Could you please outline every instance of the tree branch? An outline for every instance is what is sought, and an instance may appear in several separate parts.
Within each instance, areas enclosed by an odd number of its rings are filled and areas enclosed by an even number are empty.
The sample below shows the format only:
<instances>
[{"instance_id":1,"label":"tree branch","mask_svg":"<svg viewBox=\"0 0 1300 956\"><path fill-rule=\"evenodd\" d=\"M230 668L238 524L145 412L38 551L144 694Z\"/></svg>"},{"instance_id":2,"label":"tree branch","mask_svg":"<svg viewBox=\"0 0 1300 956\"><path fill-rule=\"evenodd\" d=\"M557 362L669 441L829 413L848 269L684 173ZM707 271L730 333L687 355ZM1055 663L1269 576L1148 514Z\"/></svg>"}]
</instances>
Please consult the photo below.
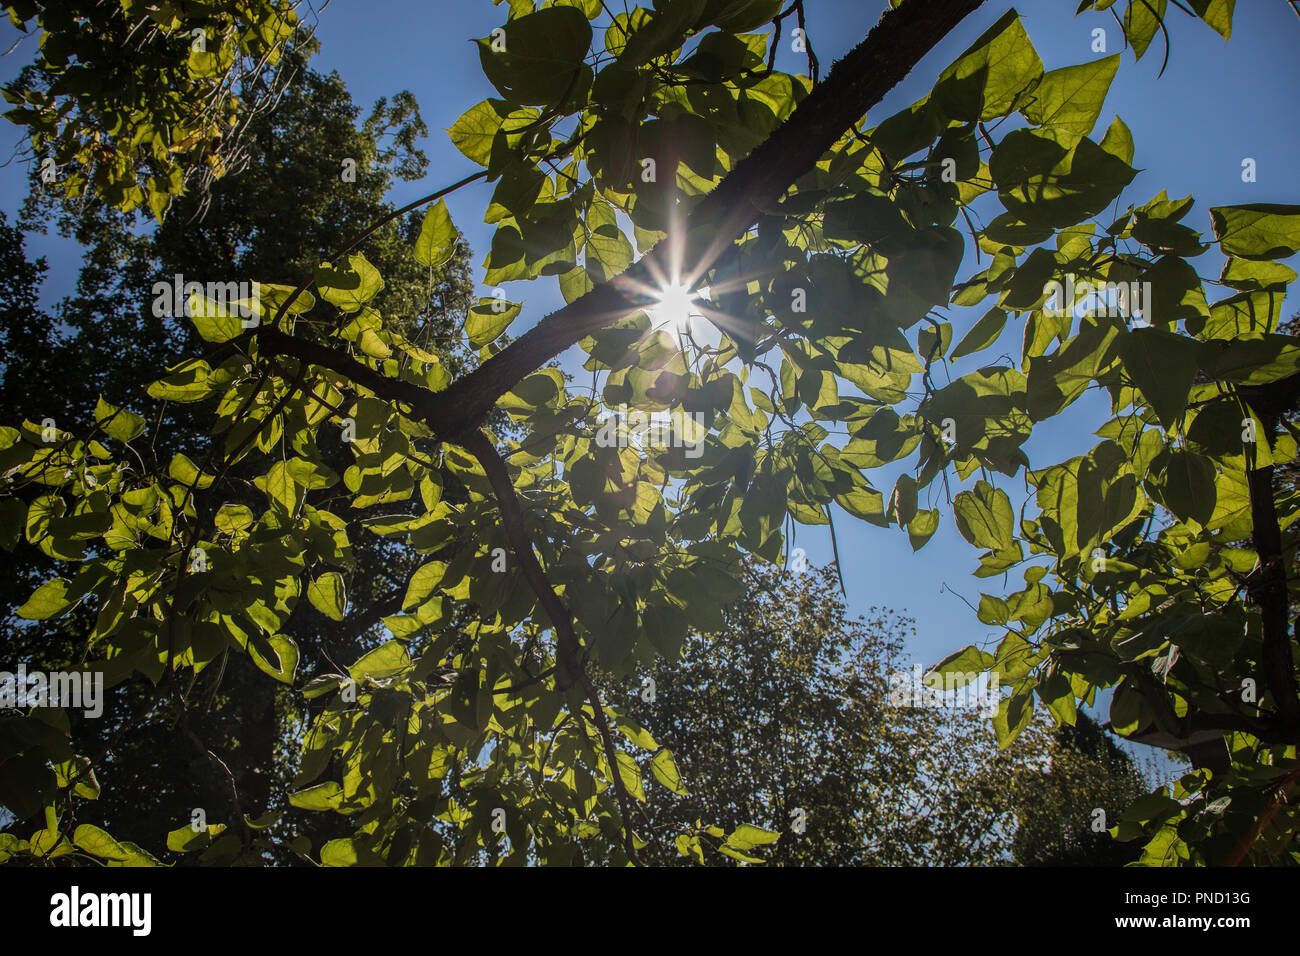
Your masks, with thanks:
<instances>
[{"instance_id":1,"label":"tree branch","mask_svg":"<svg viewBox=\"0 0 1300 956\"><path fill-rule=\"evenodd\" d=\"M341 351L289 335L270 324L260 326L255 333L260 352L265 355L278 355L287 356L331 370L368 389L379 397L408 405L416 417L422 417L432 405L435 393L424 387L384 375Z\"/></svg>"},{"instance_id":2,"label":"tree branch","mask_svg":"<svg viewBox=\"0 0 1300 956\"><path fill-rule=\"evenodd\" d=\"M459 443L475 457L483 467L498 501L508 540L525 576L552 623L557 639L556 669L557 685L563 692L579 681L593 710L593 719L605 749L611 780L619 804L625 851L633 864L640 865L631 824L630 798L621 775L617 750L595 686L578 659L579 644L569 612L548 580L534 552L525 527L521 507L510 479L505 462L486 433L480 430L464 434Z\"/></svg>"},{"instance_id":3,"label":"tree branch","mask_svg":"<svg viewBox=\"0 0 1300 956\"><path fill-rule=\"evenodd\" d=\"M580 677L582 670L578 657L579 643L569 612L554 590L534 552L524 524L523 513L503 459L487 435L481 431L465 433L460 442L481 464L497 498L506 534L523 573L550 620L556 635L556 671L558 688L568 690Z\"/></svg>"},{"instance_id":4,"label":"tree branch","mask_svg":"<svg viewBox=\"0 0 1300 956\"><path fill-rule=\"evenodd\" d=\"M695 207L674 239L685 242L701 234L711 237L703 249L687 250L694 278L701 276L724 250L751 228L839 139L917 64L921 58L984 0L906 0L899 8L887 11L861 44L840 60L779 128L742 161ZM441 391L428 423L441 435L454 442L479 427L497 400L520 380L586 336L647 304L632 289L638 284L652 284L655 270L668 274L664 241L619 277L603 282L580 298L548 316L471 373Z\"/></svg>"},{"instance_id":5,"label":"tree branch","mask_svg":"<svg viewBox=\"0 0 1300 956\"><path fill-rule=\"evenodd\" d=\"M1280 806L1287 801L1287 792L1300 778L1300 765L1282 780L1264 811L1233 849L1225 861L1226 866L1239 866L1255 842L1276 813Z\"/></svg>"},{"instance_id":6,"label":"tree branch","mask_svg":"<svg viewBox=\"0 0 1300 956\"><path fill-rule=\"evenodd\" d=\"M777 129L698 203L672 241L694 242L697 246L686 251L694 279L701 277L733 243L744 235L839 139L915 66L928 51L985 0L907 0L899 7L886 12L864 40L840 61ZM635 289L653 284L654 274L668 274L664 241L621 275L601 283L580 298L548 316L479 367L436 394L383 375L339 352L287 337L275 327L293 297L280 307L274 320L256 331L257 339L278 353L296 356L344 374L383 397L405 402L441 439L468 447L497 400L525 377L588 335L649 304Z\"/></svg>"},{"instance_id":7,"label":"tree branch","mask_svg":"<svg viewBox=\"0 0 1300 956\"><path fill-rule=\"evenodd\" d=\"M1297 685L1289 622L1289 597L1280 526L1275 506L1271 449L1274 433L1283 415L1300 397L1300 374L1262 386L1240 388L1240 393L1266 426L1265 441L1269 464L1247 470L1252 526L1252 542L1260 563L1247 579L1248 594L1261 611L1263 648L1260 662L1265 680L1284 730L1294 738L1300 731L1300 692Z\"/></svg>"},{"instance_id":8,"label":"tree branch","mask_svg":"<svg viewBox=\"0 0 1300 956\"><path fill-rule=\"evenodd\" d=\"M636 851L634 835L631 825L631 808L629 795L621 775L621 770L617 759L618 753L596 689L588 674L584 672L581 676L581 681L593 710L593 718L602 740L610 770L611 781L615 791L620 810L625 851L633 865L641 866L641 862Z\"/></svg>"}]
</instances>

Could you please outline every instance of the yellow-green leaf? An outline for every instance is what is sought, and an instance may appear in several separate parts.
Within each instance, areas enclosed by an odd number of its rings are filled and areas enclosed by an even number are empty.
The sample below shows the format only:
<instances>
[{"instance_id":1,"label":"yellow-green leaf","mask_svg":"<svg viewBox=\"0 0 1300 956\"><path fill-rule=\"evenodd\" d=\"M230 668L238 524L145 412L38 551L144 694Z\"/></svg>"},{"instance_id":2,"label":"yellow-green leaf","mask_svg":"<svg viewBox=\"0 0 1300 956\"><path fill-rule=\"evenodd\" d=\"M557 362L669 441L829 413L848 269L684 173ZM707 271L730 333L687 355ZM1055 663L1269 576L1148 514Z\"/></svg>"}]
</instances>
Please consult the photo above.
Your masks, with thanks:
<instances>
[{"instance_id":1,"label":"yellow-green leaf","mask_svg":"<svg viewBox=\"0 0 1300 956\"><path fill-rule=\"evenodd\" d=\"M327 572L313 580L308 587L308 598L313 607L332 620L340 621L344 618L346 606L345 586L342 576L339 572Z\"/></svg>"},{"instance_id":2,"label":"yellow-green leaf","mask_svg":"<svg viewBox=\"0 0 1300 956\"><path fill-rule=\"evenodd\" d=\"M416 260L423 265L433 267L440 266L450 258L454 251L457 238L457 231L448 212L445 201L441 199L427 211L415 249Z\"/></svg>"},{"instance_id":3,"label":"yellow-green leaf","mask_svg":"<svg viewBox=\"0 0 1300 956\"><path fill-rule=\"evenodd\" d=\"M145 430L145 419L127 410L110 404L100 397L97 402L95 413L96 423L100 429L110 436L124 443L131 441Z\"/></svg>"}]
</instances>

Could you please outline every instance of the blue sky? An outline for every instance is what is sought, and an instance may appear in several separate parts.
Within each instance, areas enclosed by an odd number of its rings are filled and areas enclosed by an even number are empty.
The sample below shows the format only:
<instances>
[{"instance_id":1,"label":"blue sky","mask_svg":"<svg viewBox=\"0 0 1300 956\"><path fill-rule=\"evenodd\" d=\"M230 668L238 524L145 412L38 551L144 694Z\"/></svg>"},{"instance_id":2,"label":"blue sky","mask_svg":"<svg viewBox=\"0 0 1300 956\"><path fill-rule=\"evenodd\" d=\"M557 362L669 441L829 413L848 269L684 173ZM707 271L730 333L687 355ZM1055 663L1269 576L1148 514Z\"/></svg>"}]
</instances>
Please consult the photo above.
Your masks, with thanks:
<instances>
[{"instance_id":1,"label":"blue sky","mask_svg":"<svg viewBox=\"0 0 1300 956\"><path fill-rule=\"evenodd\" d=\"M1173 48L1165 75L1157 80L1163 49L1159 36L1140 64L1127 51L1095 133L1097 137L1118 113L1133 131L1139 175L1123 196L1123 203L1141 204L1165 188L1171 197L1195 196L1197 204L1185 222L1208 235L1210 205L1298 201L1293 169L1300 150L1300 129L1293 121L1293 100L1300 68L1295 55L1300 21L1287 4L1241 2L1230 43L1170 6ZM337 70L364 112L376 98L409 88L417 97L431 134L422 145L431 160L428 181L398 184L390 199L403 204L476 169L451 145L444 131L464 110L494 93L481 71L471 38L485 36L504 21L505 9L485 0L371 0L333 0L320 16L318 70ZM1000 638L998 630L985 627L950 589L977 603L979 587L999 593L1020 587L1017 575L1003 589L1001 579L975 580L977 553L956 533L947 504L935 499L943 514L941 529L924 549L914 555L904 532L867 526L841 513L836 520L843 574L852 611L883 604L916 619L917 637L908 650L919 660L930 664L966 644ZM1106 28L1109 54L1122 48L1122 34L1107 14L1073 15L1075 0L1035 0L1019 7L1026 28L1048 69L1090 60L1093 28ZM883 0L809 0L808 31L824 71L868 32L884 6ZM945 38L871 116L875 122L926 94L939 72L1008 9L1005 3L989 2ZM1106 409L1086 399L1036 432L1026 449L1035 466L1090 449ZM492 186L477 184L447 199L454 219L473 244L477 280L492 231L481 222ZM30 252L49 257L52 272L43 296L48 303L71 289L79 259L76 248L49 237L31 237ZM516 334L562 303L553 279L507 290L526 307L511 331ZM0 171L0 208L14 217L26 187L24 171L12 163ZM815 564L831 559L830 537L825 528L799 528L797 540ZM9 80L30 54L30 39L0 64L0 79ZM1020 322L1012 320L998 350L1019 356ZM955 340L982 314L981 310L953 310ZM777 65L792 71L803 70L803 56L790 51L788 33ZM1217 276L1221 260L1211 253L1196 261L1203 276ZM1241 182L1242 158L1257 160L1257 183ZM1023 481L1003 483L1017 507L1027 496ZM0 126L6 157L18 141L17 128ZM0 41L6 49L18 34L6 24L0 30ZM954 367L954 379L987 360ZM566 357L565 368L575 369L582 359L575 352ZM969 255L960 278L979 269ZM895 472L877 483L888 494ZM1211 301L1224 295L1209 288Z\"/></svg>"}]
</instances>

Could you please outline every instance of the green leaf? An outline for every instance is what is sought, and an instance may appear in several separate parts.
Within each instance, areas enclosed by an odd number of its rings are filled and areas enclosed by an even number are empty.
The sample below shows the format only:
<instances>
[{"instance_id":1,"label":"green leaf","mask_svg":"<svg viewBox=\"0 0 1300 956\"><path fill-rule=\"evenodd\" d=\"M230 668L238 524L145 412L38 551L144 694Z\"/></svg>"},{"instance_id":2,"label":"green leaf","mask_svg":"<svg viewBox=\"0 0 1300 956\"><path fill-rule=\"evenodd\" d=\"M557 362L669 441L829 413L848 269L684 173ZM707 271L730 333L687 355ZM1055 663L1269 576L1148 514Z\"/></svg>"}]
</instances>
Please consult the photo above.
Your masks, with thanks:
<instances>
[{"instance_id":1,"label":"green leaf","mask_svg":"<svg viewBox=\"0 0 1300 956\"><path fill-rule=\"evenodd\" d=\"M310 603L320 612L331 619L337 621L343 620L345 614L346 602L344 582L341 574L337 572L327 572L313 580L308 586L307 592Z\"/></svg>"},{"instance_id":2,"label":"green leaf","mask_svg":"<svg viewBox=\"0 0 1300 956\"><path fill-rule=\"evenodd\" d=\"M566 303L572 303L593 289L595 285L588 274L586 268L576 268L559 276L560 289Z\"/></svg>"},{"instance_id":3,"label":"green leaf","mask_svg":"<svg viewBox=\"0 0 1300 956\"><path fill-rule=\"evenodd\" d=\"M1268 261L1250 261L1230 257L1225 262L1220 278L1222 283L1240 291L1257 291L1271 287L1286 286L1296 280L1297 274L1294 270L1284 264Z\"/></svg>"},{"instance_id":4,"label":"green leaf","mask_svg":"<svg viewBox=\"0 0 1300 956\"><path fill-rule=\"evenodd\" d=\"M1169 637L1182 651L1214 665L1220 669L1227 668L1231 663L1235 653L1245 637L1245 632L1240 623L1220 614L1200 614L1194 613L1170 630Z\"/></svg>"},{"instance_id":5,"label":"green leaf","mask_svg":"<svg viewBox=\"0 0 1300 956\"><path fill-rule=\"evenodd\" d=\"M1125 682L1116 688L1111 702L1110 713L1111 722L1115 732L1123 736L1131 736L1139 731L1150 722L1150 708L1140 692L1132 688L1129 683Z\"/></svg>"},{"instance_id":6,"label":"green leaf","mask_svg":"<svg viewBox=\"0 0 1300 956\"><path fill-rule=\"evenodd\" d=\"M195 831L190 823L168 832L166 839L167 848L175 852L192 852L207 849L215 838L223 833L228 827L224 824L209 824L206 829Z\"/></svg>"},{"instance_id":7,"label":"green leaf","mask_svg":"<svg viewBox=\"0 0 1300 956\"><path fill-rule=\"evenodd\" d=\"M282 818L282 812L273 810L265 813L256 818L252 818L247 814L244 815L244 820L250 829L257 830L269 829Z\"/></svg>"},{"instance_id":8,"label":"green leaf","mask_svg":"<svg viewBox=\"0 0 1300 956\"><path fill-rule=\"evenodd\" d=\"M620 274L629 266L635 256L632 245L619 228L612 210L603 204L593 204L588 220L588 227L592 230L585 243L585 266L594 282L601 282Z\"/></svg>"},{"instance_id":9,"label":"green leaf","mask_svg":"<svg viewBox=\"0 0 1300 956\"><path fill-rule=\"evenodd\" d=\"M701 12L703 4L698 0L659 0L654 4L655 10L645 17L626 18L613 28L621 33L625 28L629 34L619 53L619 66L629 69L644 65L653 59L669 53L680 46Z\"/></svg>"},{"instance_id":10,"label":"green leaf","mask_svg":"<svg viewBox=\"0 0 1300 956\"><path fill-rule=\"evenodd\" d=\"M144 432L146 423L143 418L125 409L113 406L99 396L95 411L96 423L106 434L124 443L130 442Z\"/></svg>"},{"instance_id":11,"label":"green leaf","mask_svg":"<svg viewBox=\"0 0 1300 956\"><path fill-rule=\"evenodd\" d=\"M1203 525L1207 524L1215 510L1216 498L1216 471L1212 462L1200 455L1185 450L1173 450L1168 453L1167 463L1162 471L1162 502L1181 520L1194 520Z\"/></svg>"},{"instance_id":12,"label":"green leaf","mask_svg":"<svg viewBox=\"0 0 1300 956\"><path fill-rule=\"evenodd\" d=\"M289 460L286 464L288 472L296 484L305 489L317 490L329 487L337 483L339 479L338 475L324 464L296 457Z\"/></svg>"},{"instance_id":13,"label":"green leaf","mask_svg":"<svg viewBox=\"0 0 1300 956\"><path fill-rule=\"evenodd\" d=\"M1044 128L1015 130L1005 135L995 147L989 161L990 175L998 187L1000 200L1010 213L1030 226L1070 227L1102 212L1136 176L1136 171L1121 159L1086 138L1081 139L1074 133Z\"/></svg>"},{"instance_id":14,"label":"green leaf","mask_svg":"<svg viewBox=\"0 0 1300 956\"><path fill-rule=\"evenodd\" d=\"M546 181L546 176L531 164L512 161L504 170L494 191L485 219L489 223L496 223L511 217L523 220L537 203Z\"/></svg>"},{"instance_id":15,"label":"green leaf","mask_svg":"<svg viewBox=\"0 0 1300 956\"><path fill-rule=\"evenodd\" d=\"M405 646L396 641L390 641L362 656L359 660L348 668L349 673L353 679L359 681L365 678L383 680L397 675L410 669L411 661Z\"/></svg>"},{"instance_id":16,"label":"green leaf","mask_svg":"<svg viewBox=\"0 0 1300 956\"><path fill-rule=\"evenodd\" d=\"M173 457L168 469L168 476L188 487L192 486L199 489L210 487L215 479L215 476L202 473L196 464L183 453L178 453Z\"/></svg>"},{"instance_id":17,"label":"green leaf","mask_svg":"<svg viewBox=\"0 0 1300 956\"><path fill-rule=\"evenodd\" d=\"M187 300L186 311L200 336L206 341L217 343L223 343L239 337L243 333L242 319L233 303L224 303L209 299L194 292Z\"/></svg>"},{"instance_id":18,"label":"green leaf","mask_svg":"<svg viewBox=\"0 0 1300 956\"><path fill-rule=\"evenodd\" d=\"M1166 13L1167 0L1130 0L1124 16L1124 30L1138 60L1142 58L1160 27Z\"/></svg>"},{"instance_id":19,"label":"green leaf","mask_svg":"<svg viewBox=\"0 0 1300 956\"><path fill-rule=\"evenodd\" d=\"M592 30L586 15L572 7L556 5L509 21L497 37L478 40L480 59L484 73L505 99L512 103L545 106L557 105L578 86L579 75L590 72L583 62L591 43Z\"/></svg>"},{"instance_id":20,"label":"green leaf","mask_svg":"<svg viewBox=\"0 0 1300 956\"><path fill-rule=\"evenodd\" d=\"M455 249L458 233L452 221L444 200L440 199L425 215L415 250L416 259L422 265L433 267L441 266L451 257Z\"/></svg>"},{"instance_id":21,"label":"green leaf","mask_svg":"<svg viewBox=\"0 0 1300 956\"><path fill-rule=\"evenodd\" d=\"M1231 341L1215 340L1204 342L1202 354L1202 368L1211 378L1227 380L1250 385L1264 384L1291 376L1300 370L1300 347L1293 336L1281 334L1242 336Z\"/></svg>"},{"instance_id":22,"label":"green leaf","mask_svg":"<svg viewBox=\"0 0 1300 956\"><path fill-rule=\"evenodd\" d=\"M78 826L73 836L73 843L86 852L101 858L120 861L128 859L130 855L127 849L114 838L101 828L86 823Z\"/></svg>"},{"instance_id":23,"label":"green leaf","mask_svg":"<svg viewBox=\"0 0 1300 956\"><path fill-rule=\"evenodd\" d=\"M338 782L329 781L306 789L291 793L289 799L291 805L301 809L316 811L337 810L342 804L344 797L342 786Z\"/></svg>"},{"instance_id":24,"label":"green leaf","mask_svg":"<svg viewBox=\"0 0 1300 956\"><path fill-rule=\"evenodd\" d=\"M293 478L285 462L277 461L266 475L254 481L256 485L264 490L271 505L282 510L284 514L292 516L296 513L304 495L304 491Z\"/></svg>"},{"instance_id":25,"label":"green leaf","mask_svg":"<svg viewBox=\"0 0 1300 956\"><path fill-rule=\"evenodd\" d=\"M229 504L221 506L214 519L214 525L220 533L231 534L241 531L254 523L255 517L247 506Z\"/></svg>"},{"instance_id":26,"label":"green leaf","mask_svg":"<svg viewBox=\"0 0 1300 956\"><path fill-rule=\"evenodd\" d=\"M213 372L206 361L198 359L187 359L172 368L166 377L150 384L147 388L147 394L156 399L186 403L198 401L209 396L215 390L207 383Z\"/></svg>"},{"instance_id":27,"label":"green leaf","mask_svg":"<svg viewBox=\"0 0 1300 956\"><path fill-rule=\"evenodd\" d=\"M933 535L938 529L940 518L940 513L938 509L918 510L907 525L910 545L914 551L919 550Z\"/></svg>"},{"instance_id":28,"label":"green leaf","mask_svg":"<svg viewBox=\"0 0 1300 956\"><path fill-rule=\"evenodd\" d=\"M994 307L989 310L971 329L963 338L952 352L950 359L954 361L967 355L980 351L994 343L1000 335L1006 323L1007 313L1001 309Z\"/></svg>"},{"instance_id":29,"label":"green leaf","mask_svg":"<svg viewBox=\"0 0 1300 956\"><path fill-rule=\"evenodd\" d=\"M778 841L780 837L779 833L749 824L741 824L727 837L726 844L735 850L746 851L758 846L770 844Z\"/></svg>"},{"instance_id":30,"label":"green leaf","mask_svg":"<svg viewBox=\"0 0 1300 956\"><path fill-rule=\"evenodd\" d=\"M7 551L12 552L21 536L25 527L27 515L27 506L25 502L16 498L5 498L0 500L0 547Z\"/></svg>"},{"instance_id":31,"label":"green leaf","mask_svg":"<svg viewBox=\"0 0 1300 956\"><path fill-rule=\"evenodd\" d=\"M969 121L988 120L1008 114L1015 108L1021 94L1043 75L1043 65L1015 11L1010 10L988 30L951 66L941 74L932 96L935 103L949 119Z\"/></svg>"},{"instance_id":32,"label":"green leaf","mask_svg":"<svg viewBox=\"0 0 1300 956\"><path fill-rule=\"evenodd\" d=\"M657 781L672 792L680 796L687 796L688 792L684 786L674 760L670 752L664 748L651 760L651 769L654 776Z\"/></svg>"},{"instance_id":33,"label":"green leaf","mask_svg":"<svg viewBox=\"0 0 1300 956\"><path fill-rule=\"evenodd\" d=\"M256 638L248 640L247 649L255 665L265 673L284 684L292 684L300 656L299 648L294 640L286 635L274 634L262 640Z\"/></svg>"},{"instance_id":34,"label":"green leaf","mask_svg":"<svg viewBox=\"0 0 1300 956\"><path fill-rule=\"evenodd\" d=\"M340 675L334 674L327 674L315 678L308 682L302 689L303 696L307 699L315 699L328 693L337 692L341 688L342 679Z\"/></svg>"},{"instance_id":35,"label":"green leaf","mask_svg":"<svg viewBox=\"0 0 1300 956\"><path fill-rule=\"evenodd\" d=\"M900 161L932 143L941 133L946 123L938 108L927 97L881 122L870 134L870 141L893 160Z\"/></svg>"},{"instance_id":36,"label":"green leaf","mask_svg":"<svg viewBox=\"0 0 1300 956\"><path fill-rule=\"evenodd\" d=\"M718 852L728 857L745 863L754 864L760 864L766 862L761 858L748 855L724 843L718 847ZM702 855L697 846L692 848L696 850L698 856L702 859Z\"/></svg>"},{"instance_id":37,"label":"green leaf","mask_svg":"<svg viewBox=\"0 0 1300 956\"><path fill-rule=\"evenodd\" d=\"M349 313L358 311L384 287L384 282L377 269L360 254L349 255L346 267L337 268L324 263L317 269L316 284L324 300Z\"/></svg>"},{"instance_id":38,"label":"green leaf","mask_svg":"<svg viewBox=\"0 0 1300 956\"><path fill-rule=\"evenodd\" d=\"M907 525L915 515L917 507L917 483L914 477L905 473L897 478L894 490L890 498L888 513L892 520L901 527Z\"/></svg>"},{"instance_id":39,"label":"green leaf","mask_svg":"<svg viewBox=\"0 0 1300 956\"><path fill-rule=\"evenodd\" d=\"M640 802L645 803L647 798L643 788L641 772L634 758L629 754L619 751L617 755L618 771L624 786L630 795Z\"/></svg>"},{"instance_id":40,"label":"green leaf","mask_svg":"<svg viewBox=\"0 0 1300 956\"><path fill-rule=\"evenodd\" d=\"M329 867L344 867L360 865L366 855L359 851L351 838L339 838L328 841L321 849L320 853L322 865Z\"/></svg>"},{"instance_id":41,"label":"green leaf","mask_svg":"<svg viewBox=\"0 0 1300 956\"><path fill-rule=\"evenodd\" d=\"M706 11L703 18L711 17L714 24L721 30L733 33L743 33L761 28L772 21L779 13L784 5L783 0L721 0L723 1L704 4ZM704 25L703 19L695 25L697 29Z\"/></svg>"},{"instance_id":42,"label":"green leaf","mask_svg":"<svg viewBox=\"0 0 1300 956\"><path fill-rule=\"evenodd\" d=\"M1120 348L1125 370L1156 413L1162 426L1168 430L1180 419L1186 407L1189 391L1199 367L1201 343L1188 337L1153 328L1138 328L1127 333L1121 340Z\"/></svg>"},{"instance_id":43,"label":"green leaf","mask_svg":"<svg viewBox=\"0 0 1300 956\"><path fill-rule=\"evenodd\" d=\"M502 113L498 109L499 100L484 100L469 109L447 130L453 145L468 158L482 166L488 166L495 139L508 112Z\"/></svg>"},{"instance_id":44,"label":"green leaf","mask_svg":"<svg viewBox=\"0 0 1300 956\"><path fill-rule=\"evenodd\" d=\"M617 717L617 729L634 745L644 750L651 751L659 750L659 746L651 734L640 724L626 716Z\"/></svg>"},{"instance_id":45,"label":"green leaf","mask_svg":"<svg viewBox=\"0 0 1300 956\"><path fill-rule=\"evenodd\" d=\"M13 834L5 833L0 833L0 864L4 863L14 856L27 851L30 845L27 841L21 840Z\"/></svg>"},{"instance_id":46,"label":"green leaf","mask_svg":"<svg viewBox=\"0 0 1300 956\"><path fill-rule=\"evenodd\" d=\"M522 304L506 302L495 298L482 298L470 311L466 319L466 334L471 344L476 347L480 347L494 340L505 331L522 310Z\"/></svg>"},{"instance_id":47,"label":"green leaf","mask_svg":"<svg viewBox=\"0 0 1300 956\"><path fill-rule=\"evenodd\" d=\"M19 617L29 620L45 620L60 615L73 605L68 593L71 582L63 578L56 578L41 585L16 612Z\"/></svg>"},{"instance_id":48,"label":"green leaf","mask_svg":"<svg viewBox=\"0 0 1300 956\"><path fill-rule=\"evenodd\" d=\"M982 480L976 483L975 490L961 491L954 500L954 515L960 532L972 545L993 550L1010 549L1015 543L1013 511L1007 493Z\"/></svg>"},{"instance_id":49,"label":"green leaf","mask_svg":"<svg viewBox=\"0 0 1300 956\"><path fill-rule=\"evenodd\" d=\"M260 283L259 288L260 303L262 307L262 315L268 319L273 318L283 306L287 314L298 315L308 313L316 304L315 296L306 290L298 291L296 286L293 287L274 283Z\"/></svg>"},{"instance_id":50,"label":"green leaf","mask_svg":"<svg viewBox=\"0 0 1300 956\"><path fill-rule=\"evenodd\" d=\"M422 603L430 596L441 581L447 569L447 563L440 561L433 561L423 565L415 571L410 579L402 606L402 610L408 610Z\"/></svg>"},{"instance_id":51,"label":"green leaf","mask_svg":"<svg viewBox=\"0 0 1300 956\"><path fill-rule=\"evenodd\" d=\"M1001 700L998 710L993 719L993 725L1000 749L1006 749L1029 724L1033 716L1033 700L1032 691L1014 694Z\"/></svg>"},{"instance_id":52,"label":"green leaf","mask_svg":"<svg viewBox=\"0 0 1300 956\"><path fill-rule=\"evenodd\" d=\"M1226 207L1214 207L1210 210L1213 230L1225 255L1254 260L1287 258L1300 250L1300 206L1273 204L1252 204Z\"/></svg>"},{"instance_id":53,"label":"green leaf","mask_svg":"<svg viewBox=\"0 0 1300 956\"><path fill-rule=\"evenodd\" d=\"M1188 0L1191 6L1198 16L1202 18L1204 22L1217 32L1227 41L1231 36L1232 22L1235 4L1235 0Z\"/></svg>"},{"instance_id":54,"label":"green leaf","mask_svg":"<svg viewBox=\"0 0 1300 956\"><path fill-rule=\"evenodd\" d=\"M995 660L992 655L972 645L950 655L927 672L926 676L933 674L945 678L945 687L959 688L972 681L971 675L978 675L987 672L993 667ZM960 674L960 683L956 679Z\"/></svg>"},{"instance_id":55,"label":"green leaf","mask_svg":"<svg viewBox=\"0 0 1300 956\"><path fill-rule=\"evenodd\" d=\"M1209 315L1209 307L1200 277L1190 263L1176 256L1166 255L1143 273L1142 279L1151 283L1150 301L1142 305L1143 314L1158 319L1162 325L1181 319L1204 318Z\"/></svg>"},{"instance_id":56,"label":"green leaf","mask_svg":"<svg viewBox=\"0 0 1300 956\"><path fill-rule=\"evenodd\" d=\"M1101 149L1119 159L1127 165L1132 165L1135 152L1134 142L1130 129L1117 115L1108 128L1100 144Z\"/></svg>"},{"instance_id":57,"label":"green leaf","mask_svg":"<svg viewBox=\"0 0 1300 956\"><path fill-rule=\"evenodd\" d=\"M1048 72L1044 74L1030 101L1021 111L1031 122L1043 126L1050 126L1083 136L1089 135L1095 125L1111 83L1119 66L1120 53L1111 56Z\"/></svg>"}]
</instances>

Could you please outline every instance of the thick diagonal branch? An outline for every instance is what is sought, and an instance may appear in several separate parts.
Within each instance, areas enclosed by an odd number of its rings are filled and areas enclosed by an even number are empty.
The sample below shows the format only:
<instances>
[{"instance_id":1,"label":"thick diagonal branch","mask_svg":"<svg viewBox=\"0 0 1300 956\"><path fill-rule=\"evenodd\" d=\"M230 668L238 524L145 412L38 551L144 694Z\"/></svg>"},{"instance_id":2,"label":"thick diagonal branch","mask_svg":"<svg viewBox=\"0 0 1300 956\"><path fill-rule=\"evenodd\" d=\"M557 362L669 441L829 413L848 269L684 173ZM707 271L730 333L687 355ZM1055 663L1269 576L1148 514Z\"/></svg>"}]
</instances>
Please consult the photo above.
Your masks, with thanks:
<instances>
[{"instance_id":1,"label":"thick diagonal branch","mask_svg":"<svg viewBox=\"0 0 1300 956\"><path fill-rule=\"evenodd\" d=\"M698 241L698 236L708 236L707 247L687 251L697 275L733 243L742 237L823 155L967 15L979 7L984 0L906 0L900 7L886 12L864 40L841 60L774 133L741 162L698 204L680 227L680 240ZM536 369L585 337L646 305L631 289L652 283L654 274L669 274L663 242L621 276L604 282L580 298L548 316L478 368L435 395L432 401L402 396L401 400L420 407L426 422L445 441L471 440L498 399ZM341 353L319 347L291 348L273 328L254 333L271 348L341 372L380 395L387 395L380 374L350 359L345 369L336 363ZM420 387L398 383L403 393Z\"/></svg>"},{"instance_id":2,"label":"thick diagonal branch","mask_svg":"<svg viewBox=\"0 0 1300 956\"><path fill-rule=\"evenodd\" d=\"M900 7L886 12L864 40L840 61L776 131L739 164L695 207L681 228L681 239L703 235L711 237L707 249L695 251L703 262L687 261L697 272L751 228L842 136L908 74L921 58L984 0L906 0ZM441 392L432 426L452 440L459 429L477 428L498 399L524 377L583 338L643 306L629 290L636 283L649 284L656 271L668 275L664 241L618 279L603 283L545 319L475 370Z\"/></svg>"}]
</instances>

